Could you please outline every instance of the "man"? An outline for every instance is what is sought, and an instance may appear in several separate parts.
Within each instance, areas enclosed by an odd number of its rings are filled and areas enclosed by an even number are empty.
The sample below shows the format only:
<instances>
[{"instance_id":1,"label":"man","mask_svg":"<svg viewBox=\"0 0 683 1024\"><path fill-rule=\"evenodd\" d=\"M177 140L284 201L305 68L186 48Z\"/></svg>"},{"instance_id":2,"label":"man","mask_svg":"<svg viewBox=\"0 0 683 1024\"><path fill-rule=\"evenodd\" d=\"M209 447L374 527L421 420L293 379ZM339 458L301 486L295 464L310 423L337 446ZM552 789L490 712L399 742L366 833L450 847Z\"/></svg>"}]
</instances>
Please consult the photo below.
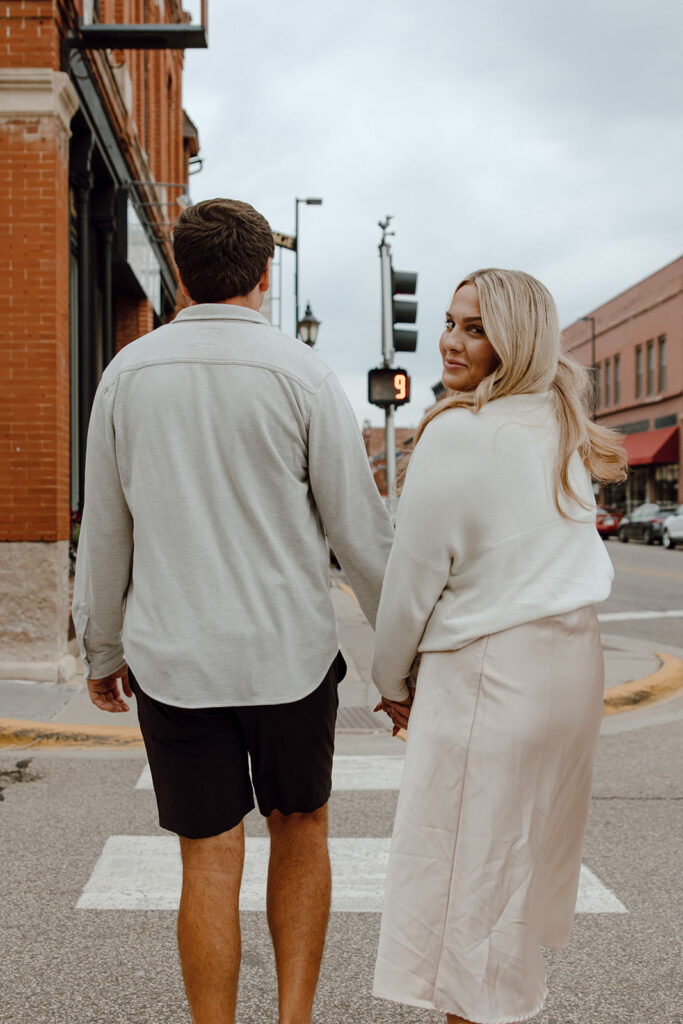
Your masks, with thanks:
<instances>
[{"instance_id":1,"label":"man","mask_svg":"<svg viewBox=\"0 0 683 1024\"><path fill-rule=\"evenodd\" d=\"M174 254L186 293L194 303L172 321L123 349L104 372L93 406L88 437L85 507L78 554L73 610L92 701L107 712L128 710L124 697L135 693L162 825L180 836L183 873L177 940L193 1024L233 1024L240 957L238 902L244 852L243 816L254 806L252 785L272 838L266 906L278 973L280 1024L309 1023L329 913L330 891L327 820L338 684L345 672L329 585L326 533L369 621L374 624L393 529L373 481L355 417L333 373L308 347L273 328L259 312L274 251L269 223L247 203L218 199L195 204L181 214L174 231Z\"/></svg>"}]
</instances>

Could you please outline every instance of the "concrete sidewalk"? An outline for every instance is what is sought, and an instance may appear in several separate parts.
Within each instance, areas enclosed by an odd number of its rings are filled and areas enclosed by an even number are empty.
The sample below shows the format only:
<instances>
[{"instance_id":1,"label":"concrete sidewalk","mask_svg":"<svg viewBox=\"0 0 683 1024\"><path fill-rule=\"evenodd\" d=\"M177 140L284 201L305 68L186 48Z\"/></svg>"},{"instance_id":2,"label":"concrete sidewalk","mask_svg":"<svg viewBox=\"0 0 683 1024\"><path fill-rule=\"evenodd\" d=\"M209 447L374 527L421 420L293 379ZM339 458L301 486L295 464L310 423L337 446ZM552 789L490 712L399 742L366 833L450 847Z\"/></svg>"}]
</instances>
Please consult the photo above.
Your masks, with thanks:
<instances>
[{"instance_id":1,"label":"concrete sidewalk","mask_svg":"<svg viewBox=\"0 0 683 1024\"><path fill-rule=\"evenodd\" d=\"M90 701L81 672L68 683L59 684L16 680L0 680L0 746L31 741L31 733L63 733L62 743L71 733L74 743L96 742L110 733L125 745L139 741L134 697L130 702L130 712L113 715L99 710ZM656 653L648 642L602 633L606 673L606 714L617 713L647 703L659 702L683 690L683 650L658 646ZM390 724L385 714L369 719L366 709L374 708L379 696L370 676L374 642L373 634L342 574L332 573L332 595L339 623L341 648L348 665L348 673L340 688L340 707L344 710L353 732L354 713L361 732L373 728L384 733Z\"/></svg>"}]
</instances>

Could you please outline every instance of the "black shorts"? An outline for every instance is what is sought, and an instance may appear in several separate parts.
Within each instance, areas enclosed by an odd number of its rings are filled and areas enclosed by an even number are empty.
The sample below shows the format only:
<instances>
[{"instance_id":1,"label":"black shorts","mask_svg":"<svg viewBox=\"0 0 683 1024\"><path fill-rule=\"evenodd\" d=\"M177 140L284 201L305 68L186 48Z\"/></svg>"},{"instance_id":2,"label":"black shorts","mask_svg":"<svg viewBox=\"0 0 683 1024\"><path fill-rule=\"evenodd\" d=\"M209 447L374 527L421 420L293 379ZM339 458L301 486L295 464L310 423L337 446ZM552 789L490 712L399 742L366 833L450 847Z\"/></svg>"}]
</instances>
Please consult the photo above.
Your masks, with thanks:
<instances>
[{"instance_id":1,"label":"black shorts","mask_svg":"<svg viewBox=\"0 0 683 1024\"><path fill-rule=\"evenodd\" d=\"M129 677L137 702L138 716L149 761L161 826L186 838L206 838L234 828L254 806L254 789L260 812L267 817L275 810L287 815L296 812L311 813L329 800L338 698L337 687L346 674L346 664L340 651L319 687L298 701L275 705L189 709L167 705L145 694L130 670Z\"/></svg>"}]
</instances>

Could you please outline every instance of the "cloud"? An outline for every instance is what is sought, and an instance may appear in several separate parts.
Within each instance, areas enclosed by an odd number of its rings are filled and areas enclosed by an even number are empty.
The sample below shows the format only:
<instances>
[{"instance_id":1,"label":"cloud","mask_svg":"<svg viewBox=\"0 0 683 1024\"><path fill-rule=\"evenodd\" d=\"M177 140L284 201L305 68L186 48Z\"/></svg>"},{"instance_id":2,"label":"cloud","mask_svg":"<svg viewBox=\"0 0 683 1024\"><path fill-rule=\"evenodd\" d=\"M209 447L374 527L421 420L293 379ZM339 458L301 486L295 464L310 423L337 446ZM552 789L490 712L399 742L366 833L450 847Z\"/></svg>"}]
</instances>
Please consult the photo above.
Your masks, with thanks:
<instances>
[{"instance_id":1,"label":"cloud","mask_svg":"<svg viewBox=\"0 0 683 1024\"><path fill-rule=\"evenodd\" d=\"M400 359L413 376L414 402L398 411L399 424L415 424L441 371L437 348L445 308L455 284L468 271L484 264L517 267L538 275L555 293L563 324L575 319L680 254L680 173L683 133L678 72L683 30L683 9L671 0L646 7L631 0L578 0L569 7L533 0L517 3L381 0L375 2L294 0L287 5L264 0L257 19L249 6L211 4L210 50L186 54L185 103L198 127L206 169L191 182L194 199L222 193L246 199L263 211L277 231L293 232L295 196L321 195L325 205L300 209L301 295L322 322L318 351L345 381L358 415L380 423L382 414L365 403L367 369L379 362L379 217L394 214L394 265L419 272L419 350ZM283 255L282 326L293 330L292 256Z\"/></svg>"}]
</instances>

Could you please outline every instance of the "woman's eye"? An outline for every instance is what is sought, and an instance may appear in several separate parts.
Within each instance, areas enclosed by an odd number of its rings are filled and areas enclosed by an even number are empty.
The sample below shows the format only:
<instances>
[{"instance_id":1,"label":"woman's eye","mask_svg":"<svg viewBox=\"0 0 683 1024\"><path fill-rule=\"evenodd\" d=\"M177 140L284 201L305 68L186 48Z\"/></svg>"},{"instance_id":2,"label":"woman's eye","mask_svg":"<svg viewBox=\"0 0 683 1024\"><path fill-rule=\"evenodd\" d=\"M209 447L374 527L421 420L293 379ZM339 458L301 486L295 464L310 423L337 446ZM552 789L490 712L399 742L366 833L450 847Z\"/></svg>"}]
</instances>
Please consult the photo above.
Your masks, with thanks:
<instances>
[{"instance_id":1,"label":"woman's eye","mask_svg":"<svg viewBox=\"0 0 683 1024\"><path fill-rule=\"evenodd\" d=\"M447 330L452 330L454 326L454 322L448 318L446 318L445 325Z\"/></svg>"},{"instance_id":2,"label":"woman's eye","mask_svg":"<svg viewBox=\"0 0 683 1024\"><path fill-rule=\"evenodd\" d=\"M469 329L472 332L478 335L483 335L483 332L484 333L482 328L476 325L471 325Z\"/></svg>"}]
</instances>

